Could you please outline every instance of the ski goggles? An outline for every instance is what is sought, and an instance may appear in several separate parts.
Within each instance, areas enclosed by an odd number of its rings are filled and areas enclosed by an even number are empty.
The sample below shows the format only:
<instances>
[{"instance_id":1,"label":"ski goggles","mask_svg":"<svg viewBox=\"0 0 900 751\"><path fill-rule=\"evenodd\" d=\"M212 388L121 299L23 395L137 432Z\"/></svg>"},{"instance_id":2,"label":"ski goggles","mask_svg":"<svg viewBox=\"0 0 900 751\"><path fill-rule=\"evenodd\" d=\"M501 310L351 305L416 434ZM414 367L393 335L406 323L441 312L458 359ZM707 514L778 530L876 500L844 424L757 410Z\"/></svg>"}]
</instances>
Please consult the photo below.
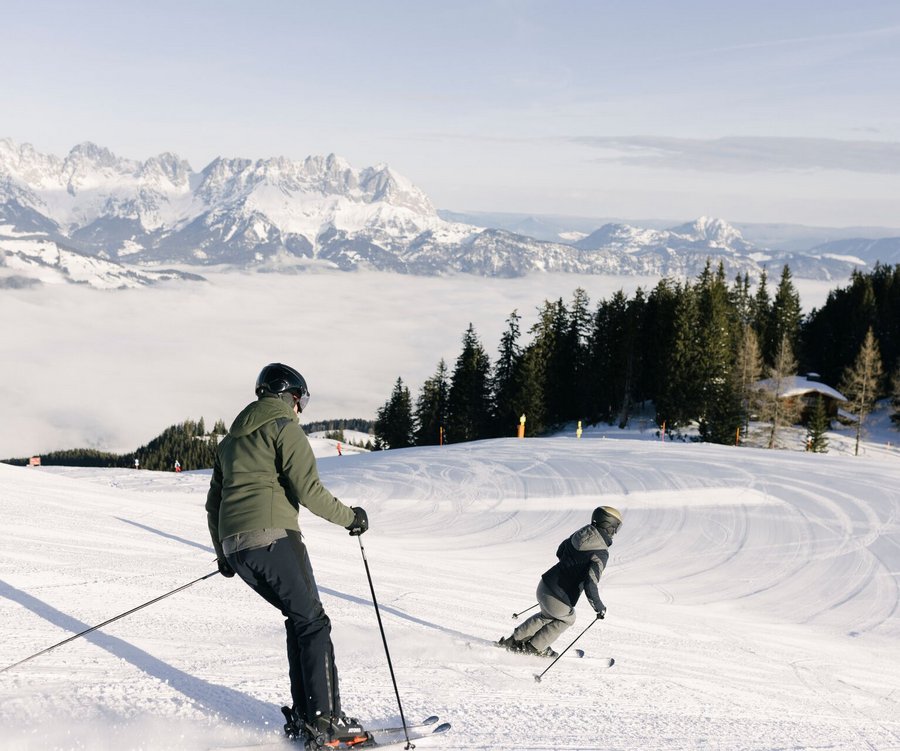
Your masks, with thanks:
<instances>
[{"instance_id":1,"label":"ski goggles","mask_svg":"<svg viewBox=\"0 0 900 751\"><path fill-rule=\"evenodd\" d=\"M308 391L304 391L299 394L299 396L296 392L292 392L292 394L298 407L300 412L304 410L309 403L310 395Z\"/></svg>"}]
</instances>

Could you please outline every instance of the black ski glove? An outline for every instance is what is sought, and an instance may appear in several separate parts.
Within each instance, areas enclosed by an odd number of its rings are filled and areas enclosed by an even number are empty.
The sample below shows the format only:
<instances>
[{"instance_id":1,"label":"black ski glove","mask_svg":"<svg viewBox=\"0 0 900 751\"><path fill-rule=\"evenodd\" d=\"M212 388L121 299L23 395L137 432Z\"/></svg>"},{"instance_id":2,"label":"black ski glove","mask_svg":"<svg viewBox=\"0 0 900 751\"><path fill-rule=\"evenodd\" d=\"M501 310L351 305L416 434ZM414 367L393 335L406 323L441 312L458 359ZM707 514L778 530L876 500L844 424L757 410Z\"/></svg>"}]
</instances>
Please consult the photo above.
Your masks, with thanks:
<instances>
[{"instance_id":1,"label":"black ski glove","mask_svg":"<svg viewBox=\"0 0 900 751\"><path fill-rule=\"evenodd\" d=\"M360 507L350 507L354 513L354 519L352 523L344 528L348 530L351 536L358 536L364 533L369 528L368 520L366 512Z\"/></svg>"},{"instance_id":2,"label":"black ski glove","mask_svg":"<svg viewBox=\"0 0 900 751\"><path fill-rule=\"evenodd\" d=\"M227 578L235 577L235 573L225 558L217 558L217 566L220 574Z\"/></svg>"},{"instance_id":3,"label":"black ski glove","mask_svg":"<svg viewBox=\"0 0 900 751\"><path fill-rule=\"evenodd\" d=\"M604 619L605 617L606 611L606 607L602 607L599 611L596 611L596 619Z\"/></svg>"}]
</instances>

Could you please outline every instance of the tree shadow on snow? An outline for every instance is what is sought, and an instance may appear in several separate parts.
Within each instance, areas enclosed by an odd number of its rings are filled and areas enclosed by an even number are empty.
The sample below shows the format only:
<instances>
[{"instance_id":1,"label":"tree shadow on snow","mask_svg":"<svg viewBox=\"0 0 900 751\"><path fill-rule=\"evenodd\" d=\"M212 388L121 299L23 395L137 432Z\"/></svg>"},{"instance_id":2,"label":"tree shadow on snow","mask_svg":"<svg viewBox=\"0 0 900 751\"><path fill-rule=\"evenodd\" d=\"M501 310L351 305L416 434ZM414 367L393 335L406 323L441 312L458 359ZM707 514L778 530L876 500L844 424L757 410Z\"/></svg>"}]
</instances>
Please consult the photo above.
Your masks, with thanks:
<instances>
[{"instance_id":1,"label":"tree shadow on snow","mask_svg":"<svg viewBox=\"0 0 900 751\"><path fill-rule=\"evenodd\" d=\"M83 638L173 688L205 711L235 725L254 727L265 731L272 727L265 722L273 717L280 717L279 708L231 688L215 684L188 674L123 640L95 630ZM0 580L0 596L17 603L56 626L75 634L90 628L91 626Z\"/></svg>"},{"instance_id":2,"label":"tree shadow on snow","mask_svg":"<svg viewBox=\"0 0 900 751\"><path fill-rule=\"evenodd\" d=\"M488 644L493 643L489 640L447 627L443 625L425 620L395 607L379 603L378 608L383 613L387 612L409 622L429 628L468 642ZM318 591L348 601L374 608L373 602L368 599L348 594L318 585Z\"/></svg>"},{"instance_id":3,"label":"tree shadow on snow","mask_svg":"<svg viewBox=\"0 0 900 751\"><path fill-rule=\"evenodd\" d=\"M113 517L122 522L171 540L200 549L215 555L215 551L211 546L198 543L193 541L131 520L120 517Z\"/></svg>"},{"instance_id":4,"label":"tree shadow on snow","mask_svg":"<svg viewBox=\"0 0 900 751\"><path fill-rule=\"evenodd\" d=\"M407 621L444 633L452 637L468 642L487 644L492 644L492 641L449 628L440 624L424 620L396 607L379 604L380 611L389 613ZM122 517L116 517L118 520L172 540L213 553L215 552L211 547L197 543ZM351 602L370 607L374 607L373 602L368 599L352 595L319 585L318 589L320 593L327 594Z\"/></svg>"}]
</instances>

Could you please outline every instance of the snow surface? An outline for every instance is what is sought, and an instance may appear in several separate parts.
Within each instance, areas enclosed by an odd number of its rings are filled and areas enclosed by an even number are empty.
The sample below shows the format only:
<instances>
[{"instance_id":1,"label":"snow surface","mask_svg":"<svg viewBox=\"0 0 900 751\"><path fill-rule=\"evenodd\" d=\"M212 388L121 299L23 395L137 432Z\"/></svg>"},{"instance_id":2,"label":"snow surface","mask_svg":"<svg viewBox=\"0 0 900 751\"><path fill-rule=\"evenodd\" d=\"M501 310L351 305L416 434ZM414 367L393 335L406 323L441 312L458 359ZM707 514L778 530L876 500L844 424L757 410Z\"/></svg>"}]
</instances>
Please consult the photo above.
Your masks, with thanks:
<instances>
[{"instance_id":1,"label":"snow surface","mask_svg":"<svg viewBox=\"0 0 900 751\"><path fill-rule=\"evenodd\" d=\"M454 726L432 746L450 750L836 749L878 751L900 748L900 464L895 460L771 451L649 440L614 440L599 432L526 440L507 439L337 457L332 441L314 440L323 482L344 501L366 507L372 528L363 538L405 712L410 720L435 712ZM208 749L279 740L279 707L288 697L282 618L242 583L216 576L0 675L2 749ZM210 473L0 466L0 505L4 542L0 551L0 668L215 570L203 508ZM326 609L331 617L345 709L373 727L397 722L399 715L357 540L303 510L301 521ZM537 683L534 679L550 662L509 654L485 645L515 627L511 615L532 605L539 575L552 564L557 543L584 523L598 503L617 505L625 516L600 587L609 615L598 623L582 599L577 624L554 645L559 649L593 623L578 643L588 654L583 660L563 658Z\"/></svg>"}]
</instances>

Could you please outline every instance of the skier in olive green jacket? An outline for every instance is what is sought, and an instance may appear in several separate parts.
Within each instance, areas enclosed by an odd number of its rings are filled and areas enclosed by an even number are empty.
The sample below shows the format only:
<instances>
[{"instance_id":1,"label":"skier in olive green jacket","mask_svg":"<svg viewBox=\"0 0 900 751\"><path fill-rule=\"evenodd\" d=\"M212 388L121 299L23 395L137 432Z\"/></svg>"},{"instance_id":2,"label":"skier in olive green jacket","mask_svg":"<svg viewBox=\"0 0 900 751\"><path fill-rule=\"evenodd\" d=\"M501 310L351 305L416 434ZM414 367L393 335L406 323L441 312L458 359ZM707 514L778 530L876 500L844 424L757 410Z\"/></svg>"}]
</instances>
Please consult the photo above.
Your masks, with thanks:
<instances>
[{"instance_id":1,"label":"skier in olive green jacket","mask_svg":"<svg viewBox=\"0 0 900 751\"><path fill-rule=\"evenodd\" d=\"M311 447L297 419L310 400L305 378L291 367L275 362L263 368L256 382L257 400L243 409L219 445L206 505L209 528L221 575L232 578L236 574L285 616L290 681L293 704L291 721L311 737L347 741L367 736L358 722L342 713L329 619L320 601L308 554L299 532L298 513L301 504L313 513L360 536L369 526L364 509L345 505L321 485Z\"/></svg>"}]
</instances>

